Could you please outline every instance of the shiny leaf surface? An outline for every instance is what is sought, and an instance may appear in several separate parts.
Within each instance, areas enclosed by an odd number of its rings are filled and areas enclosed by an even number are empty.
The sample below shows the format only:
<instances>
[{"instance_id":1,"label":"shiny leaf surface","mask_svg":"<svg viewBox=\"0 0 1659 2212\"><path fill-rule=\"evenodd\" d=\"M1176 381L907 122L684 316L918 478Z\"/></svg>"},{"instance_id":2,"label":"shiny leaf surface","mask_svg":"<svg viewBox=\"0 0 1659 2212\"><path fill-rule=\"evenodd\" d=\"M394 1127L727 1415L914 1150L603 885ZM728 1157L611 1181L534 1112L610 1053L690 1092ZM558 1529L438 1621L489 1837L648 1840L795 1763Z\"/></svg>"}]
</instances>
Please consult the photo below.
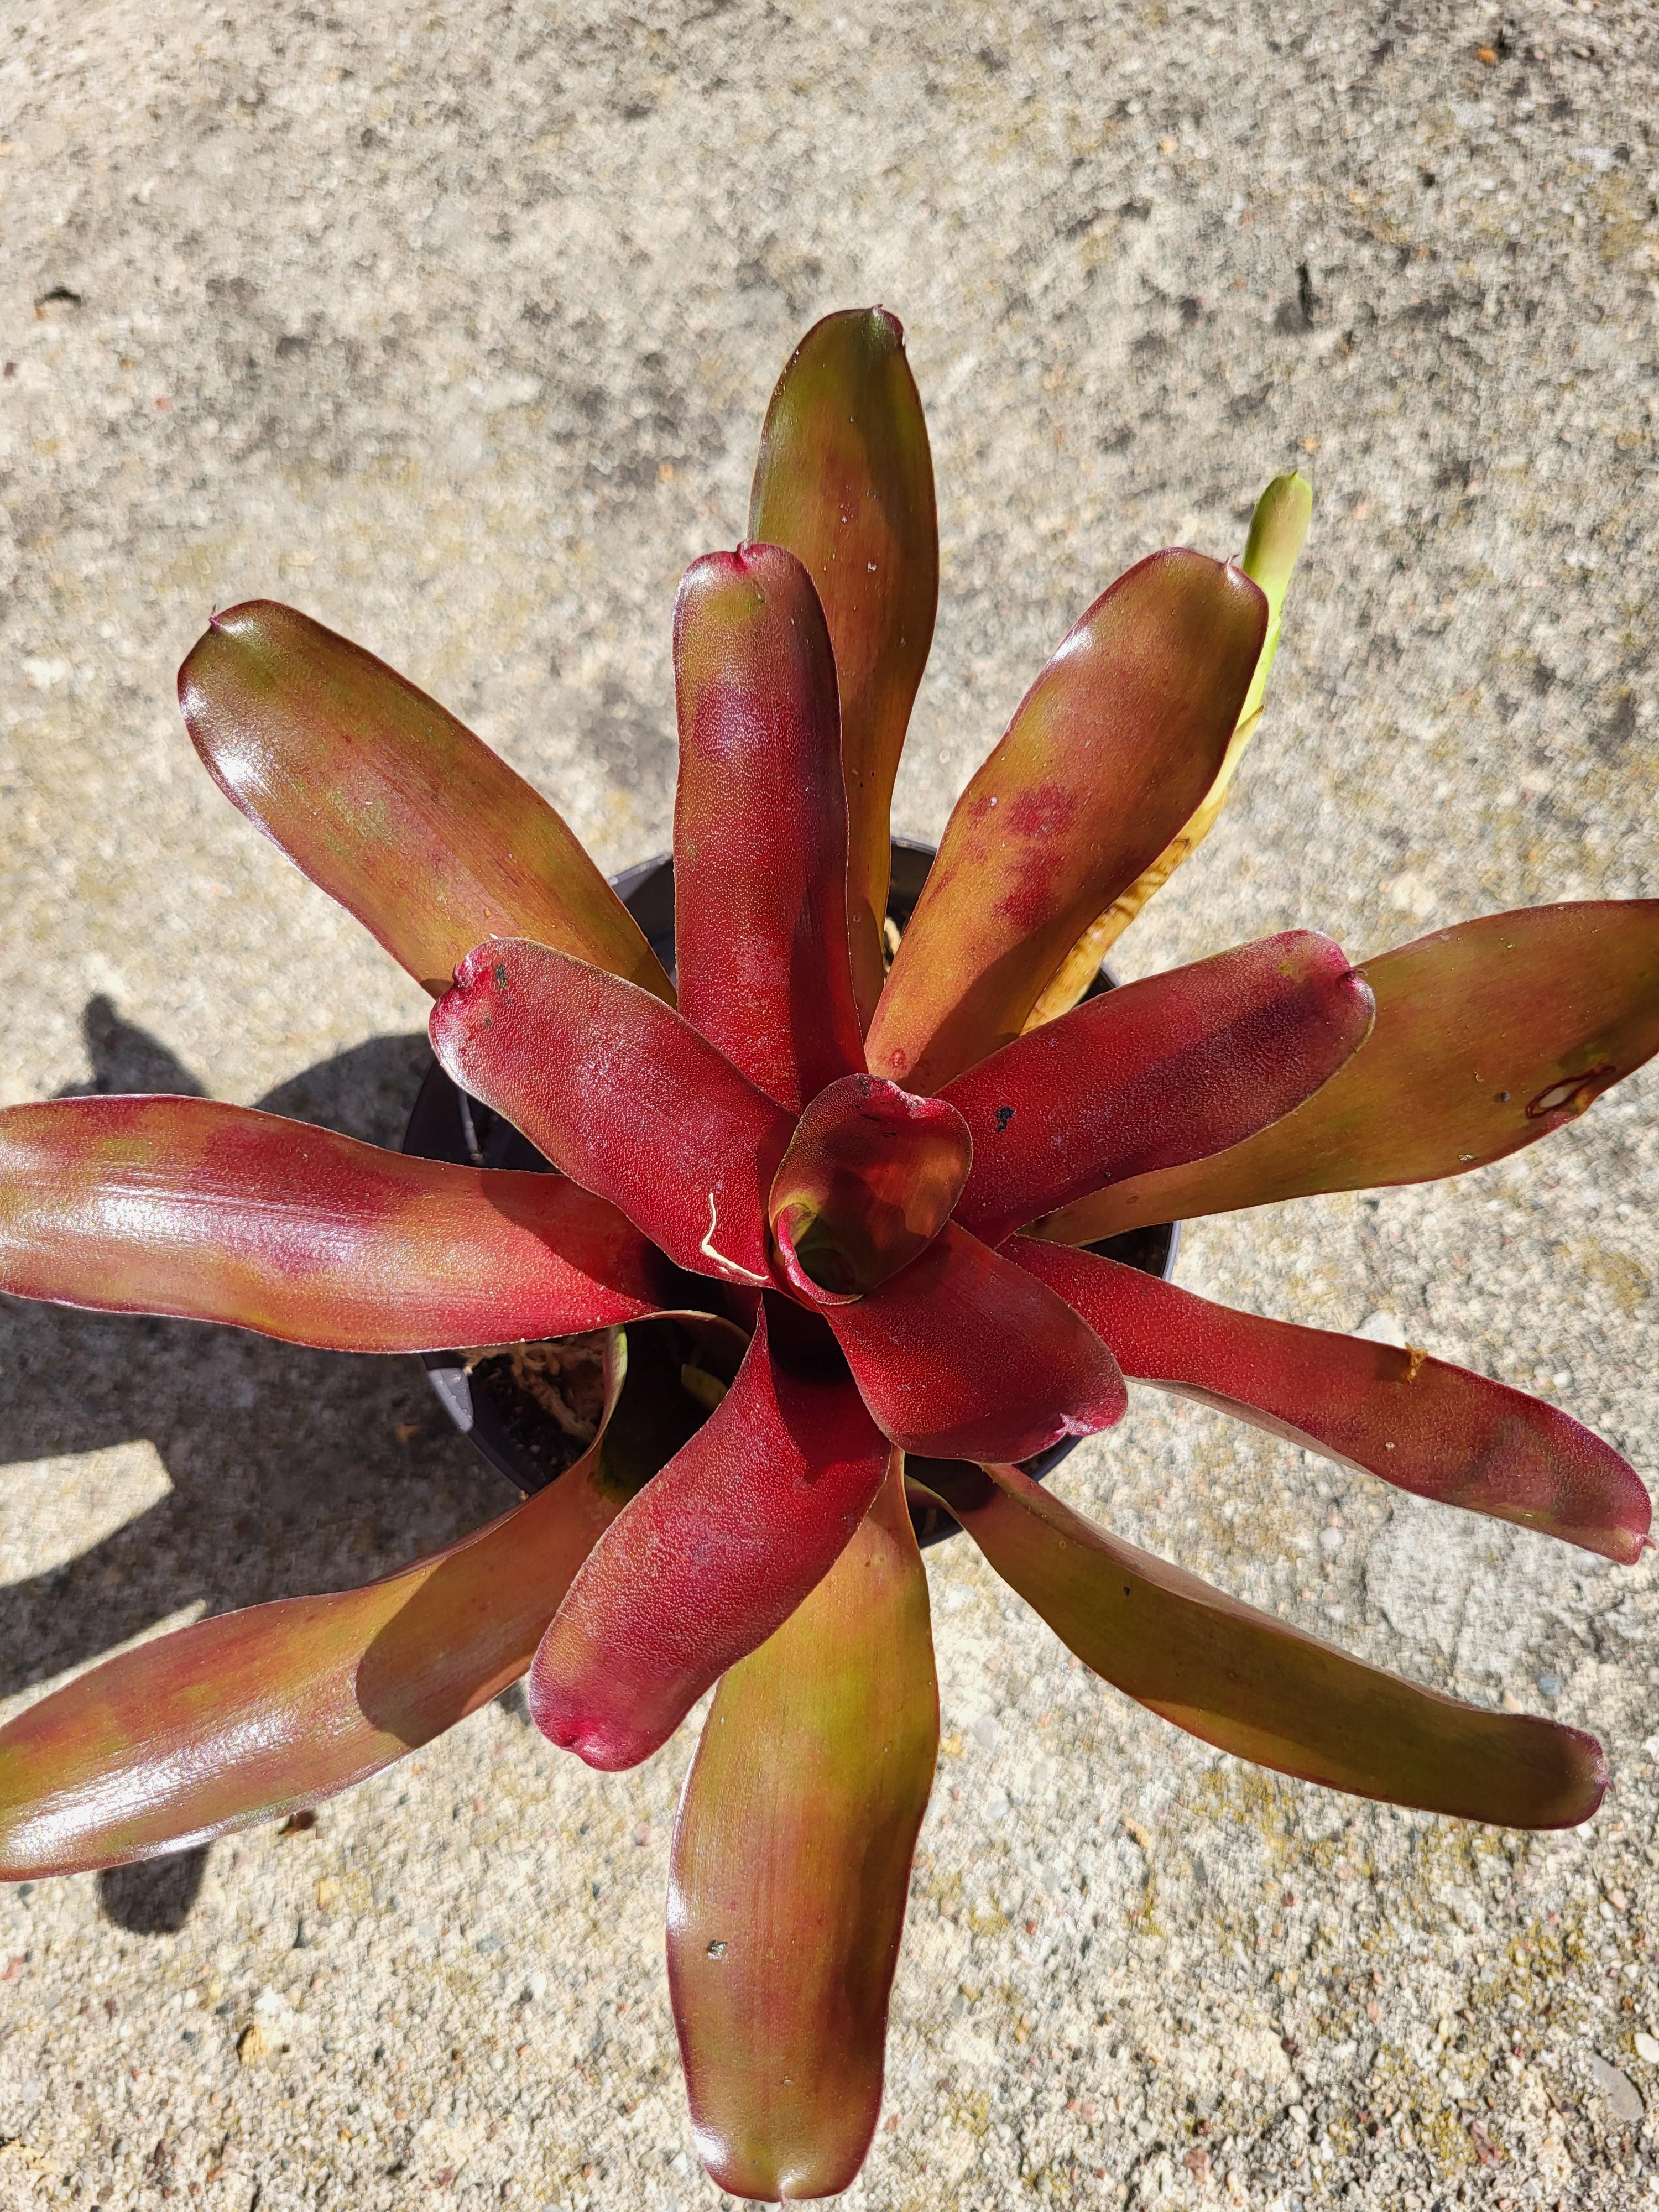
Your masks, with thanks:
<instances>
[{"instance_id":1,"label":"shiny leaf surface","mask_svg":"<svg viewBox=\"0 0 1659 2212\"><path fill-rule=\"evenodd\" d=\"M1454 1175L1507 1156L1577 1118L1601 1092L1659 1050L1659 901L1619 901L1565 904L1489 916L1445 929L1363 963L1377 1008L1371 1036L1337 1075L1293 1115L1212 1158L1127 1181L1049 1217L1041 1232L1066 1243L1086 1243L1141 1224L1217 1212L1320 1192L1414 1182Z\"/></svg>"},{"instance_id":2,"label":"shiny leaf surface","mask_svg":"<svg viewBox=\"0 0 1659 2212\"><path fill-rule=\"evenodd\" d=\"M835 668L823 614L810 577L794 556L773 545L754 544L702 558L685 574L676 606L674 642L680 752L674 831L675 927L681 1012L777 1103L796 1112L829 1084L865 1065L848 948L847 821Z\"/></svg>"},{"instance_id":3,"label":"shiny leaf surface","mask_svg":"<svg viewBox=\"0 0 1659 2212\"><path fill-rule=\"evenodd\" d=\"M217 614L179 672L179 706L197 750L223 793L318 884L361 920L402 965L435 996L465 952L491 935L525 935L604 967L672 1001L672 988L635 922L561 817L522 779L449 713L372 654L290 607L255 600Z\"/></svg>"},{"instance_id":4,"label":"shiny leaf surface","mask_svg":"<svg viewBox=\"0 0 1659 2212\"><path fill-rule=\"evenodd\" d=\"M907 1268L863 1298L823 1308L872 1417L903 1450L946 1457L1024 1458L1065 1437L1093 1434L1121 1419L1127 1397L1118 1365L1097 1335L1061 1300L1022 1268L951 1223Z\"/></svg>"},{"instance_id":5,"label":"shiny leaf surface","mask_svg":"<svg viewBox=\"0 0 1659 2212\"><path fill-rule=\"evenodd\" d=\"M937 608L939 561L933 472L924 416L896 318L879 307L834 313L814 325L789 359L768 408L751 495L749 537L789 549L810 572L828 621L838 680L849 831L850 942L860 1007L866 1022L883 987L882 927L890 878L890 799L913 702L928 654Z\"/></svg>"},{"instance_id":6,"label":"shiny leaf surface","mask_svg":"<svg viewBox=\"0 0 1659 2212\"><path fill-rule=\"evenodd\" d=\"M775 1635L723 1677L685 1782L673 1838L668 1913L668 1970L698 2148L716 2185L740 2197L781 2202L834 2194L850 2185L866 2151L879 2110L888 2001L903 1925L912 1858L938 1756L939 1711L926 1578L896 1473L833 1567Z\"/></svg>"},{"instance_id":7,"label":"shiny leaf surface","mask_svg":"<svg viewBox=\"0 0 1659 2212\"><path fill-rule=\"evenodd\" d=\"M1426 1811L1527 1829L1577 1826L1595 1813L1606 1785L1605 1759L1594 1737L1540 1717L1475 1708L1388 1674L1236 1600L1095 1527L1012 1466L985 1470L913 1469L961 1521L991 1564L1086 1664L1137 1702L1222 1750L1307 1781Z\"/></svg>"},{"instance_id":8,"label":"shiny leaf surface","mask_svg":"<svg viewBox=\"0 0 1659 2212\"><path fill-rule=\"evenodd\" d=\"M434 1054L457 1084L503 1115L582 1187L610 1200L680 1266L739 1284L760 1285L771 1280L765 1198L793 1123L684 1019L647 993L559 952L520 940L495 940L477 948L459 967L455 985L434 1008L429 1028Z\"/></svg>"},{"instance_id":9,"label":"shiny leaf surface","mask_svg":"<svg viewBox=\"0 0 1659 2212\"><path fill-rule=\"evenodd\" d=\"M702 1299L616 1208L561 1176L457 1167L387 1152L314 1127L239 1107L187 1097L75 1098L0 1111L0 1291L78 1305L228 1322L292 1341L339 1350L386 1352L501 1343L590 1329Z\"/></svg>"},{"instance_id":10,"label":"shiny leaf surface","mask_svg":"<svg viewBox=\"0 0 1659 2212\"><path fill-rule=\"evenodd\" d=\"M1026 1034L957 1079L940 1095L962 1113L972 1137L973 1169L956 1218L994 1245L1014 1228L1118 1180L1194 1159L1227 1147L1298 1106L1361 1044L1372 1022L1370 991L1333 940L1312 932L1291 932L1113 990Z\"/></svg>"},{"instance_id":11,"label":"shiny leaf surface","mask_svg":"<svg viewBox=\"0 0 1659 2212\"><path fill-rule=\"evenodd\" d=\"M580 1562L627 1499L702 1417L690 1398L665 1412L670 1386L657 1334L672 1324L635 1324L627 1360L614 1364L607 1425L587 1455L519 1507L420 1564L362 1589L275 1602L202 1620L108 1660L30 1707L0 1731L0 1877L34 1878L141 1859L312 1804L374 1773L480 1707L526 1671L538 1641ZM704 1364L720 1365L725 1324L700 1323Z\"/></svg>"},{"instance_id":12,"label":"shiny leaf surface","mask_svg":"<svg viewBox=\"0 0 1659 2212\"><path fill-rule=\"evenodd\" d=\"M857 1528L881 1482L889 1454L823 1327L781 1298L768 1297L738 1379L702 1428L618 1518L585 1563L537 1651L528 1686L532 1714L548 1737L599 1768L630 1767L658 1748L724 1671L767 1639L829 1570Z\"/></svg>"},{"instance_id":13,"label":"shiny leaf surface","mask_svg":"<svg viewBox=\"0 0 1659 2212\"><path fill-rule=\"evenodd\" d=\"M1612 1447L1557 1407L1422 1352L1265 1318L1218 1305L1104 1257L1020 1237L1007 1250L1084 1316L1110 1346L1127 1376L1201 1401L1413 1493L1553 1534L1628 1565L1640 1559L1652 1515L1648 1493L1633 1469Z\"/></svg>"},{"instance_id":14,"label":"shiny leaf surface","mask_svg":"<svg viewBox=\"0 0 1659 2212\"><path fill-rule=\"evenodd\" d=\"M1152 897L1206 838L1223 809L1233 777L1258 727L1266 687L1279 640L1285 594L1312 516L1312 488L1298 472L1273 478L1256 505L1242 564L1245 574L1261 588L1268 605L1267 632L1240 717L1214 781L1196 811L1163 852L1085 933L1042 993L1027 1019L1027 1028L1054 1018L1079 1002L1113 945Z\"/></svg>"},{"instance_id":15,"label":"shiny leaf surface","mask_svg":"<svg viewBox=\"0 0 1659 2212\"><path fill-rule=\"evenodd\" d=\"M810 1298L860 1296L901 1270L922 1250L951 1217L968 1175L973 1148L962 1115L942 1100L920 1098L867 1074L848 1077L819 1095L801 1118L773 1182L768 1210L784 1269L793 1285Z\"/></svg>"},{"instance_id":16,"label":"shiny leaf surface","mask_svg":"<svg viewBox=\"0 0 1659 2212\"><path fill-rule=\"evenodd\" d=\"M1178 549L1154 555L1119 579L1083 616L1021 702L1007 731L956 804L868 1033L870 1071L928 1092L1019 1034L1035 1002L1085 928L1154 860L1200 804L1219 769L1263 640L1267 603L1241 570Z\"/></svg>"}]
</instances>

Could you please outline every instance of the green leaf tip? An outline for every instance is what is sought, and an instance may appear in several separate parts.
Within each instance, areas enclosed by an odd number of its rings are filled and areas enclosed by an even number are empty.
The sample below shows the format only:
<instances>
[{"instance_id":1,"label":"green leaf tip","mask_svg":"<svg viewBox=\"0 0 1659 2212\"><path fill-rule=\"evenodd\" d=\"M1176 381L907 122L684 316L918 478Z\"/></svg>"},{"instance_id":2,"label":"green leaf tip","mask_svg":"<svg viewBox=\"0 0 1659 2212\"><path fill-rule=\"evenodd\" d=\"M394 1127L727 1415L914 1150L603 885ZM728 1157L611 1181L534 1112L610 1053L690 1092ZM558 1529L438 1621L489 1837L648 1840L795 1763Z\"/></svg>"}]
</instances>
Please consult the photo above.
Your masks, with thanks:
<instances>
[{"instance_id":1,"label":"green leaf tip","mask_svg":"<svg viewBox=\"0 0 1659 2212\"><path fill-rule=\"evenodd\" d=\"M1269 617L1266 637L1240 719L1247 721L1261 706L1269 674L1279 640L1284 605L1290 581L1307 535L1313 507L1312 486L1298 470L1273 477L1259 499L1253 515L1242 564L1245 574L1261 588L1268 601Z\"/></svg>"}]
</instances>

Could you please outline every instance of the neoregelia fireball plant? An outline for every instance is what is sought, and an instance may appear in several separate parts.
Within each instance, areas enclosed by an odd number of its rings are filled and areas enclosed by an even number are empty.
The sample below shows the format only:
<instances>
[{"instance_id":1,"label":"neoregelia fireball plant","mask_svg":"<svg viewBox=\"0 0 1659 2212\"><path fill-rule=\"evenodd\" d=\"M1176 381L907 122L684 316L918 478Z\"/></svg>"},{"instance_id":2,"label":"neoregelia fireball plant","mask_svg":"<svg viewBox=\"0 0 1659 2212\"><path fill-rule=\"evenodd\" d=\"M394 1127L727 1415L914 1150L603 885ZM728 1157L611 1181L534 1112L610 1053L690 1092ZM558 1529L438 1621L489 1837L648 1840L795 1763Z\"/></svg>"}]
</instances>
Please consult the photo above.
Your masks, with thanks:
<instances>
[{"instance_id":1,"label":"neoregelia fireball plant","mask_svg":"<svg viewBox=\"0 0 1659 2212\"><path fill-rule=\"evenodd\" d=\"M1214 1745L1297 1778L1460 1817L1541 1828L1585 1820L1604 1786L1600 1747L1548 1718L1474 1708L1389 1676L1120 1542L1033 1483L1015 1462L1121 1417L1127 1376L1200 1400L1407 1490L1634 1561L1648 1539L1648 1496L1625 1461L1562 1412L1421 1353L1228 1311L1085 1249L1134 1226L1314 1193L1449 1176L1501 1158L1562 1125L1659 1047L1659 902L1578 903L1483 919L1353 967L1328 938L1299 930L1077 1004L1103 949L1209 826L1255 721L1310 501L1299 477L1269 488L1242 565L1170 550L1121 577L1075 625L959 801L889 974L884 958L890 789L933 623L939 567L928 444L896 322L878 310L830 317L791 358L766 419L746 545L691 568L674 617L680 761L675 829L678 991L559 816L454 720L368 653L286 608L252 603L215 618L179 678L191 736L227 794L434 994L434 1048L450 1073L558 1163L553 1176L434 1164L254 1112L190 1098L72 1099L0 1114L0 1287L24 1296L227 1322L317 1346L387 1353L611 1331L599 1438L568 1473L470 1539L369 1588L210 1619L93 1669L0 1731L0 1871L33 1877L133 1860L315 1802L424 1742L524 1674L545 1734L601 1768L647 1758L719 1683L685 1784L673 1845L667 1958L698 2147L723 2187L768 2200L833 2194L858 2172L879 2106L887 2002L939 1731L926 1585L905 1498L939 1499L1080 1659L1128 1695Z\"/></svg>"}]
</instances>

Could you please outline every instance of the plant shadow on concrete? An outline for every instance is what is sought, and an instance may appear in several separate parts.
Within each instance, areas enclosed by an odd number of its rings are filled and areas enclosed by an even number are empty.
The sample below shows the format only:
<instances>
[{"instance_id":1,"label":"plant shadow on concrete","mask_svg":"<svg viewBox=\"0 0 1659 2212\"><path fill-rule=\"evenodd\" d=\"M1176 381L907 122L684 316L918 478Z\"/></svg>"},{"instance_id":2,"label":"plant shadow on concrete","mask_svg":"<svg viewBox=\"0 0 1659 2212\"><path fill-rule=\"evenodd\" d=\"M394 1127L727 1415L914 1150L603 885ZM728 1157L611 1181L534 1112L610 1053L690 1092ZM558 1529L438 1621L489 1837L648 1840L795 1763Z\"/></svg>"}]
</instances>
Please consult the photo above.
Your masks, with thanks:
<instances>
[{"instance_id":1,"label":"plant shadow on concrete","mask_svg":"<svg viewBox=\"0 0 1659 2212\"><path fill-rule=\"evenodd\" d=\"M153 1443L170 1482L167 1495L64 1565L9 1586L0 1635L0 1693L10 1696L93 1660L187 1607L219 1613L306 1589L349 1586L417 1552L403 1512L413 1505L441 1543L503 1506L507 1497L453 1435L411 1359L364 1361L181 1322L108 1315L0 1297L0 1361L8 1382L0 1409L0 1467L105 1449L143 1438ZM393 1147L431 1053L424 1035L373 1037L289 1079L256 1103L264 1109ZM201 1097L204 1087L168 1048L98 994L82 1010L90 1078L60 1096L148 1092ZM134 1934L176 1934L198 1895L209 1854L204 1847L100 1873L98 1901L109 1920Z\"/></svg>"}]
</instances>

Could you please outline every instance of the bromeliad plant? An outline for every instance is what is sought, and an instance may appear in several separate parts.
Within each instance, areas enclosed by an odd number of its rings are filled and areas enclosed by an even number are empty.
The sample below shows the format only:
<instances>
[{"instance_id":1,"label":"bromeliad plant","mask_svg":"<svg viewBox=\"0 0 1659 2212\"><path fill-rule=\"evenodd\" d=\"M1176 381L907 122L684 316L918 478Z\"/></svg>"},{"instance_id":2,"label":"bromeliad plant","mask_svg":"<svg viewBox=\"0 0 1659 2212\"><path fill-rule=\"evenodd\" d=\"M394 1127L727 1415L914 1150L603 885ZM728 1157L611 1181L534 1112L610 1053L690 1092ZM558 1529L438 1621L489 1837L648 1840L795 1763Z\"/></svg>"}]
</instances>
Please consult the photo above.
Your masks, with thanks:
<instances>
[{"instance_id":1,"label":"bromeliad plant","mask_svg":"<svg viewBox=\"0 0 1659 2212\"><path fill-rule=\"evenodd\" d=\"M610 1332L605 1419L593 1447L560 1479L466 1540L368 1588L210 1619L94 1668L0 1731L0 1869L20 1878L135 1860L316 1802L426 1741L525 1673L540 1728L600 1768L646 1759L719 1684L686 1780L672 1849L667 1960L698 2148L726 2190L769 2200L835 2193L856 2174L878 2111L889 1991L939 1731L927 1592L906 1493L946 1504L1011 1585L1109 1683L1208 1742L1288 1774L1406 1806L1531 1828L1583 1821L1605 1782L1596 1742L1547 1718L1476 1708L1389 1676L1121 1543L1035 1484L1016 1462L1119 1419L1127 1377L1195 1398L1407 1490L1633 1562L1647 1540L1649 1499L1626 1461L1562 1412L1425 1354L1229 1311L1087 1249L1134 1226L1294 1196L1449 1176L1499 1158L1567 1122L1659 1047L1659 902L1568 904L1449 927L1355 969L1328 938L1297 930L1078 1004L1104 948L1208 828L1255 720L1310 501L1297 477L1269 487L1242 564L1169 550L1133 568L1082 616L956 805L914 918L884 975L890 793L935 618L937 547L929 448L897 324L880 310L821 322L786 367L765 423L746 545L693 565L674 617L680 761L675 829L678 991L559 816L453 718L365 652L287 608L252 603L216 617L180 672L190 734L227 795L437 996L431 1038L446 1069L558 1164L551 1176L431 1164L255 1112L196 1099L100 1097L0 1115L0 1286L27 1297L224 1322L313 1346L385 1353Z\"/></svg>"}]
</instances>

